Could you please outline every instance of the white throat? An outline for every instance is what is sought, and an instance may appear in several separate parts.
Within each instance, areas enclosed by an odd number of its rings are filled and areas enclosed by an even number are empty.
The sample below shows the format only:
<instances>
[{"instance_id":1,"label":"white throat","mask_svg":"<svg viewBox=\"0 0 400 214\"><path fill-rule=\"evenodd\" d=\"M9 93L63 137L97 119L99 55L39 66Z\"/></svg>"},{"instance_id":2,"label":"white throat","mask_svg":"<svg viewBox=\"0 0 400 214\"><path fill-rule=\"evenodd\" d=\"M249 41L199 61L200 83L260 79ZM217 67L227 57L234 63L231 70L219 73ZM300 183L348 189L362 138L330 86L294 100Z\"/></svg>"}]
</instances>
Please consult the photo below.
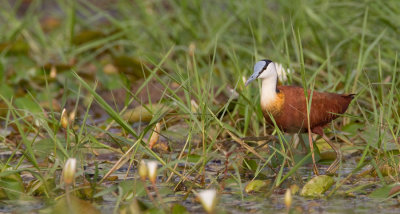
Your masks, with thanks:
<instances>
[{"instance_id":1,"label":"white throat","mask_svg":"<svg viewBox=\"0 0 400 214\"><path fill-rule=\"evenodd\" d=\"M275 101L277 95L276 92L277 78L277 74L275 71L274 74L266 78L263 78L262 81L261 93L260 95L261 101L261 105L262 107L266 107L271 104Z\"/></svg>"}]
</instances>

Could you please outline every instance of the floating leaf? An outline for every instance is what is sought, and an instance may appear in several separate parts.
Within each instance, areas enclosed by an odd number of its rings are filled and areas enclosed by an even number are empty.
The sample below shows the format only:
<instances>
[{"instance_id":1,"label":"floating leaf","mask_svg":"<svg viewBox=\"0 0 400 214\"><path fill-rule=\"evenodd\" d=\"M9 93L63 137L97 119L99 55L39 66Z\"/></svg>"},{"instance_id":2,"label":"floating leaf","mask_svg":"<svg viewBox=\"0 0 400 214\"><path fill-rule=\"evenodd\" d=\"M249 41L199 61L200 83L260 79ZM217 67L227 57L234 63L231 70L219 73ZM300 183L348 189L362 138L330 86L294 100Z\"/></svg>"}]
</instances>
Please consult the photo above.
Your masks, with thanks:
<instances>
[{"instance_id":1,"label":"floating leaf","mask_svg":"<svg viewBox=\"0 0 400 214\"><path fill-rule=\"evenodd\" d=\"M258 192L263 188L267 187L270 183L270 180L253 180L246 185L245 190L246 193Z\"/></svg>"},{"instance_id":2,"label":"floating leaf","mask_svg":"<svg viewBox=\"0 0 400 214\"><path fill-rule=\"evenodd\" d=\"M383 176L394 175L396 175L398 170L394 167L390 165L386 164L379 166L379 170ZM375 168L374 167L371 171L371 173L373 176L377 176L377 173Z\"/></svg>"},{"instance_id":3,"label":"floating leaf","mask_svg":"<svg viewBox=\"0 0 400 214\"><path fill-rule=\"evenodd\" d=\"M324 193L333 185L334 181L335 180L331 177L326 175L321 175L313 178L305 184L300 194L305 197L320 197Z\"/></svg>"},{"instance_id":4,"label":"floating leaf","mask_svg":"<svg viewBox=\"0 0 400 214\"><path fill-rule=\"evenodd\" d=\"M85 43L103 38L106 36L103 32L98 31L94 31L88 30L86 31L82 31L78 33L78 34L73 37L72 42L72 43L76 45L80 45Z\"/></svg>"},{"instance_id":5,"label":"floating leaf","mask_svg":"<svg viewBox=\"0 0 400 214\"><path fill-rule=\"evenodd\" d=\"M187 209L185 209L187 208L179 204L174 204L171 209L171 213L174 214L184 214L188 213Z\"/></svg>"},{"instance_id":6,"label":"floating leaf","mask_svg":"<svg viewBox=\"0 0 400 214\"><path fill-rule=\"evenodd\" d=\"M258 166L257 162L255 160L251 159L244 159L243 162L243 166L250 169L250 170L255 171L257 170Z\"/></svg>"},{"instance_id":7,"label":"floating leaf","mask_svg":"<svg viewBox=\"0 0 400 214\"><path fill-rule=\"evenodd\" d=\"M74 192L77 197L84 200L91 200L95 199L97 201L101 201L104 199L100 196L97 196L97 193L99 193L99 191L91 186L89 183L87 183L79 186ZM96 194L96 198L95 196Z\"/></svg>"},{"instance_id":8,"label":"floating leaf","mask_svg":"<svg viewBox=\"0 0 400 214\"><path fill-rule=\"evenodd\" d=\"M6 51L10 54L27 54L30 48L27 42L22 40L18 40L14 42L8 42L0 43L0 52Z\"/></svg>"},{"instance_id":9,"label":"floating leaf","mask_svg":"<svg viewBox=\"0 0 400 214\"><path fill-rule=\"evenodd\" d=\"M323 160L334 160L336 158L336 154L332 148L330 146L325 140L321 138L322 139L318 139L320 140L315 141L316 147L317 145L319 152L320 150L320 159Z\"/></svg>"},{"instance_id":10,"label":"floating leaf","mask_svg":"<svg viewBox=\"0 0 400 214\"><path fill-rule=\"evenodd\" d=\"M121 181L118 185L118 189L122 190L123 191L119 194L124 194L128 195L129 194L134 193L133 197L140 197L146 195L146 193L145 188L146 188L144 183L140 181L126 180L125 181ZM98 194L94 195L96 196L100 195Z\"/></svg>"},{"instance_id":11,"label":"floating leaf","mask_svg":"<svg viewBox=\"0 0 400 214\"><path fill-rule=\"evenodd\" d=\"M77 198L72 195L70 195L70 197L68 201L66 197L61 198L56 204L53 208L52 212L50 213L57 214L77 214L81 213L90 214L100 214L101 212L97 209L90 203L86 201Z\"/></svg>"},{"instance_id":12,"label":"floating leaf","mask_svg":"<svg viewBox=\"0 0 400 214\"><path fill-rule=\"evenodd\" d=\"M18 199L20 198L23 193L24 195L25 190L22 179L19 173L14 173L10 172L10 174L3 176L0 177L0 199Z\"/></svg>"},{"instance_id":13,"label":"floating leaf","mask_svg":"<svg viewBox=\"0 0 400 214\"><path fill-rule=\"evenodd\" d=\"M10 100L12 97L14 93L12 88L9 86L5 84L0 84L0 95L8 100Z\"/></svg>"},{"instance_id":14,"label":"floating leaf","mask_svg":"<svg viewBox=\"0 0 400 214\"><path fill-rule=\"evenodd\" d=\"M394 187L398 186L398 184L393 184L389 185L385 185L381 187L376 189L371 193L370 192L369 197L373 198L382 199L386 198L391 195L390 194L390 193Z\"/></svg>"},{"instance_id":15,"label":"floating leaf","mask_svg":"<svg viewBox=\"0 0 400 214\"><path fill-rule=\"evenodd\" d=\"M190 133L191 137L192 135L191 140L192 145L197 145L202 142L201 141L201 135L199 131L200 130L191 130L188 125L187 123L178 123L168 126L166 126L166 130L163 130L162 135L163 136L167 139L174 143L168 144L171 148L171 150L178 150L180 151L183 147Z\"/></svg>"},{"instance_id":16,"label":"floating leaf","mask_svg":"<svg viewBox=\"0 0 400 214\"><path fill-rule=\"evenodd\" d=\"M42 113L41 108L30 96L26 95L25 97L22 97L15 99L15 104L17 108L22 109L25 111L27 111L33 113Z\"/></svg>"},{"instance_id":17,"label":"floating leaf","mask_svg":"<svg viewBox=\"0 0 400 214\"><path fill-rule=\"evenodd\" d=\"M122 115L123 119L129 122L140 122L138 121L146 122L150 122L154 115L155 114L162 114L159 112L163 109L168 110L168 109L165 105L161 104L153 104L151 105L139 106L133 109L128 110Z\"/></svg>"},{"instance_id":18,"label":"floating leaf","mask_svg":"<svg viewBox=\"0 0 400 214\"><path fill-rule=\"evenodd\" d=\"M320 160L332 160L336 159L336 153L332 150L333 151L328 151L320 152Z\"/></svg>"},{"instance_id":19,"label":"floating leaf","mask_svg":"<svg viewBox=\"0 0 400 214\"><path fill-rule=\"evenodd\" d=\"M355 136L361 129L365 127L365 125L361 123L353 122L350 123L342 127L341 130L342 132L346 132L350 134L351 137Z\"/></svg>"},{"instance_id":20,"label":"floating leaf","mask_svg":"<svg viewBox=\"0 0 400 214\"><path fill-rule=\"evenodd\" d=\"M32 146L33 150L35 154L38 158L45 158L52 154L54 151L54 141L50 138L45 138L43 139L37 140ZM61 154L63 153L58 150L55 151L57 151L57 155L59 155L64 156Z\"/></svg>"},{"instance_id":21,"label":"floating leaf","mask_svg":"<svg viewBox=\"0 0 400 214\"><path fill-rule=\"evenodd\" d=\"M145 205L145 204L140 201L136 199L133 199L129 204L121 206L120 210L119 211L120 214L124 214L145 213L143 212L149 208Z\"/></svg>"},{"instance_id":22,"label":"floating leaf","mask_svg":"<svg viewBox=\"0 0 400 214\"><path fill-rule=\"evenodd\" d=\"M378 150L390 151L397 150L399 149L399 145L393 142L393 137L389 131L376 126L370 125L372 126L366 126L366 127L364 131L360 133L363 139L365 139L369 142L372 147Z\"/></svg>"},{"instance_id":23,"label":"floating leaf","mask_svg":"<svg viewBox=\"0 0 400 214\"><path fill-rule=\"evenodd\" d=\"M191 154L189 155L188 156L187 161L190 162L195 163L199 161L201 157L200 155L196 154Z\"/></svg>"},{"instance_id":24,"label":"floating leaf","mask_svg":"<svg viewBox=\"0 0 400 214\"><path fill-rule=\"evenodd\" d=\"M329 150L332 150L331 146L322 138L318 139L320 140L315 141L316 146L317 146L320 151L321 152Z\"/></svg>"},{"instance_id":25,"label":"floating leaf","mask_svg":"<svg viewBox=\"0 0 400 214\"><path fill-rule=\"evenodd\" d=\"M33 195L36 196L45 196L50 194L56 187L55 179L54 178L50 178L46 180L43 182L40 180L32 180L29 184L27 188L30 192L33 192Z\"/></svg>"},{"instance_id":26,"label":"floating leaf","mask_svg":"<svg viewBox=\"0 0 400 214\"><path fill-rule=\"evenodd\" d=\"M131 56L122 55L120 56L114 56L113 59L113 65L115 65L118 70L119 71L128 75L135 80L143 78L145 75L149 75L144 62Z\"/></svg>"},{"instance_id":27,"label":"floating leaf","mask_svg":"<svg viewBox=\"0 0 400 214\"><path fill-rule=\"evenodd\" d=\"M98 72L90 74L93 76L94 74L95 76L100 83L101 83L103 87L109 90L113 90L122 88L124 85L123 81L122 80L121 75L119 75L116 68L114 66L115 71L112 71L112 69L111 64L107 64L110 66L105 67L103 70L103 72Z\"/></svg>"}]
</instances>

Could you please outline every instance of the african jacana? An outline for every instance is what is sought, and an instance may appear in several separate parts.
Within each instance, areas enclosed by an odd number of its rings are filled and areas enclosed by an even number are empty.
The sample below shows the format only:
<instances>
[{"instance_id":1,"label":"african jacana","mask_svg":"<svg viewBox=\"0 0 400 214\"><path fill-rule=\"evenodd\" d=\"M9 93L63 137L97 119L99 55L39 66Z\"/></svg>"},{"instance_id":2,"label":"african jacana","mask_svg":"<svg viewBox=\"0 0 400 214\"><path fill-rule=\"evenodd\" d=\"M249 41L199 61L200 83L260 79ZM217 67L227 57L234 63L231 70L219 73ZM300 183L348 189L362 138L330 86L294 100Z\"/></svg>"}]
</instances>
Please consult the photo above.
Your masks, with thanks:
<instances>
[{"instance_id":1,"label":"african jacana","mask_svg":"<svg viewBox=\"0 0 400 214\"><path fill-rule=\"evenodd\" d=\"M246 86L257 78L262 79L261 100L261 108L268 123L273 124L270 114L272 116L276 124L283 132L290 133L302 133L308 131L307 106L305 93L303 87L291 86L277 86L277 79L278 77L275 65L271 60L261 60L254 65L254 72L246 82ZM349 103L352 101L354 94L342 94L313 92L311 96L310 90L308 93L311 100L311 106L309 115L310 121L309 125L311 132L320 135L332 148L336 153L336 158L327 170L327 174L332 174L336 172L341 158L341 153L324 133L323 128L329 123L347 110Z\"/></svg>"}]
</instances>

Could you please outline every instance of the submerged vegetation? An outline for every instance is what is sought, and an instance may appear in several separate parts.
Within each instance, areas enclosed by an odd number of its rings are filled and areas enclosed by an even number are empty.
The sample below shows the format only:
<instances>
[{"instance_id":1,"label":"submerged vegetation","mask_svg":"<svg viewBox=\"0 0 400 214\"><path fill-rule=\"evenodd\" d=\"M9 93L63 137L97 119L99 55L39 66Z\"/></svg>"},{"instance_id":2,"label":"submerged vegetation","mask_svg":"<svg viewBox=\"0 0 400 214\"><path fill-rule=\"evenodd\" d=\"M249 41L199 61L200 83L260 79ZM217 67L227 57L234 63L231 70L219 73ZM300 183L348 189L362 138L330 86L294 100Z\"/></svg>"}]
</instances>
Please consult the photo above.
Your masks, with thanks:
<instances>
[{"instance_id":1,"label":"submerged vegetation","mask_svg":"<svg viewBox=\"0 0 400 214\"><path fill-rule=\"evenodd\" d=\"M398 64L400 17L400 1L321 1L302 0L290 1L185 1L166 0L136 1L63 1L59 0L11 1L3 0L0 12L0 192L1 212L36 210L41 212L136 213L153 213L222 212L229 213L252 212L373 211L399 209L399 169L400 80ZM308 145L308 136L285 134L265 123L259 104L259 89L255 85L244 88L245 79L251 74L254 62L265 58L278 62L289 71L281 83L304 86L317 91L357 94L346 114L329 125L326 132L344 154L337 175L315 177L312 168L311 153L297 145L302 140ZM323 173L336 155L324 141L313 136L319 170ZM215 200L203 202L202 195L206 198Z\"/></svg>"}]
</instances>

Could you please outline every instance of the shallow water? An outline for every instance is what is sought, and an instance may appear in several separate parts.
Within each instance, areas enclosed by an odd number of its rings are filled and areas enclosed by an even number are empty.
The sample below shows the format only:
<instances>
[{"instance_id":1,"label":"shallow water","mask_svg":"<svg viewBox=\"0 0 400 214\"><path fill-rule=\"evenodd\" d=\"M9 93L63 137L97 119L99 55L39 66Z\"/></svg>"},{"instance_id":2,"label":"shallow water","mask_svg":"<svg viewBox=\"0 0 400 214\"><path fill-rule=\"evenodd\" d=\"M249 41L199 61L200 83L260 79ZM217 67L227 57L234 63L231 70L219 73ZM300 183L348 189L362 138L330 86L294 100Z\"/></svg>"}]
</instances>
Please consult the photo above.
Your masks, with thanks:
<instances>
[{"instance_id":1,"label":"shallow water","mask_svg":"<svg viewBox=\"0 0 400 214\"><path fill-rule=\"evenodd\" d=\"M294 195L292 205L292 212L297 213L396 213L400 213L400 202L395 198L386 200L369 198L366 194L355 194L351 197L339 192L336 195L328 199L324 198L312 199ZM256 193L250 194L245 193L238 184L227 182L224 189L219 195L218 210L230 213L288 213L284 203L284 196L285 188L275 188L273 193L269 195L264 191ZM170 189L170 193L162 195L162 199L167 206L175 204L180 204L184 206L192 213L203 213L203 209L192 193L185 199L185 191L172 192L174 182L165 183L165 176L159 174L158 179L158 189ZM21 213L29 211L40 212L46 212L50 210L50 205L41 199L32 197L28 200L4 200L0 202L0 212L5 213ZM106 181L101 186L111 186L125 180L131 180L138 179L137 173L132 169L126 178L126 175L129 165L125 164L116 172L111 175L119 177L116 181ZM92 203L103 213L113 213L117 202L117 198L115 194L107 194L103 196L103 201ZM206 171L206 177L216 176L216 172L222 170L224 161L211 161L207 164ZM350 173L354 168L352 161L347 161L350 163L344 163L338 172L339 177L335 177L335 181L339 181ZM309 166L299 168L298 173L305 183L312 174L312 168ZM362 183L371 183L371 178L358 180L355 184L350 181L341 187L341 189L349 189ZM136 198L147 204L151 203L147 196L140 196ZM109 168L110 163L99 164L99 168ZM88 166L85 170L89 175L93 172L92 166ZM327 168L321 164L319 167L321 174ZM249 180L243 177L242 189ZM289 181L281 186L286 186L296 181ZM113 159L111 152L107 157L108 160ZM204 182L209 183L211 179L206 179ZM374 189L371 188L365 191L369 192ZM128 203L123 201L121 205L125 205ZM228 172L234 174L233 170ZM298 184L301 188L303 184ZM332 190L334 186L327 193Z\"/></svg>"}]
</instances>

